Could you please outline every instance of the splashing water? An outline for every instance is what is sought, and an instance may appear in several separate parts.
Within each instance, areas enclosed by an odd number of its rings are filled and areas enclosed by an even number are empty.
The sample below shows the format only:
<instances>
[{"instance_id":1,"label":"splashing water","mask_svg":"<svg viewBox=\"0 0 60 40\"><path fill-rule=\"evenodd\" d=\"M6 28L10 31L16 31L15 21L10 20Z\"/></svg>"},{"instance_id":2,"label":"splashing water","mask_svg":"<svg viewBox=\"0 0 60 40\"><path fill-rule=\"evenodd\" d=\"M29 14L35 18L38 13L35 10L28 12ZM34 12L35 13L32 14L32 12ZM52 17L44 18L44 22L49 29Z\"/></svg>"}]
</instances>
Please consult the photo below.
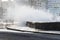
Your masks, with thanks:
<instances>
[{"instance_id":1,"label":"splashing water","mask_svg":"<svg viewBox=\"0 0 60 40\"><path fill-rule=\"evenodd\" d=\"M19 23L16 23L20 26L25 26L26 21L44 21L42 22L47 21L52 21L52 19L53 15L46 11L41 9L40 10L36 9L35 9L32 7L24 5L21 5L15 4L15 8L13 8L9 7L8 10L7 14L7 18L12 19L13 19Z\"/></svg>"}]
</instances>

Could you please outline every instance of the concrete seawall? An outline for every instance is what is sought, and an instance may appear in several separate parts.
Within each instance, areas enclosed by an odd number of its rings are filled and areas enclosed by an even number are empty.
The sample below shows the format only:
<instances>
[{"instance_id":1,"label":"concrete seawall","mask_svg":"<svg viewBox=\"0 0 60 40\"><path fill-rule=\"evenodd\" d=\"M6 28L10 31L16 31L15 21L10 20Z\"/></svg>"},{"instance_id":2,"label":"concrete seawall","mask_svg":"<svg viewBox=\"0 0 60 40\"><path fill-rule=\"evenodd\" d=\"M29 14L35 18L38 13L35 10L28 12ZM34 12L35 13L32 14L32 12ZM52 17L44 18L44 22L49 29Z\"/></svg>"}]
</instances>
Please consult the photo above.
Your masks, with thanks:
<instances>
[{"instance_id":1,"label":"concrete seawall","mask_svg":"<svg viewBox=\"0 0 60 40\"><path fill-rule=\"evenodd\" d=\"M44 22L42 23L38 22L32 23L34 22L27 22L26 25L33 28L37 29L48 30L53 30L60 31L60 22Z\"/></svg>"}]
</instances>

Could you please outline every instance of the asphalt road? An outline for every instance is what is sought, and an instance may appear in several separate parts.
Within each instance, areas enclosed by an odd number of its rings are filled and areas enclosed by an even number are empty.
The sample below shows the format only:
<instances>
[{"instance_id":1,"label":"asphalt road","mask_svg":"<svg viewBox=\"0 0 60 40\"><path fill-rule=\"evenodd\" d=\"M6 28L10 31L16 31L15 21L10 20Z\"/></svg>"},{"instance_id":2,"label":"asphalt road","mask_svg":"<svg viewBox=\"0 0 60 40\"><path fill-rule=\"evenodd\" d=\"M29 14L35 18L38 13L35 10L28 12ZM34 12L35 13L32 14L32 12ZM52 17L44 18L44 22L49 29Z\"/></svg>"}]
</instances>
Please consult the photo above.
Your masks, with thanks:
<instances>
[{"instance_id":1,"label":"asphalt road","mask_svg":"<svg viewBox=\"0 0 60 40\"><path fill-rule=\"evenodd\" d=\"M0 32L0 40L60 40L60 35L47 34L35 33L17 33L5 32Z\"/></svg>"}]
</instances>

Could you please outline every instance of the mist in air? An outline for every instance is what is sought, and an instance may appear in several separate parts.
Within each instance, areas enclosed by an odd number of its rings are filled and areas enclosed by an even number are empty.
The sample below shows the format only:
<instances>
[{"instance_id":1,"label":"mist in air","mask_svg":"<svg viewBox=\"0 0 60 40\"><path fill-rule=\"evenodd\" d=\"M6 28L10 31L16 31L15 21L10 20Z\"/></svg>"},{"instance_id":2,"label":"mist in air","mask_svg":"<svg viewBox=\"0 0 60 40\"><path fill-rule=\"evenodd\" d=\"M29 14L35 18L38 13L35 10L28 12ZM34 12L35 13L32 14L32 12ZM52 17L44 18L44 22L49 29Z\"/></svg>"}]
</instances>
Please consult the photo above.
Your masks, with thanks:
<instances>
[{"instance_id":1,"label":"mist in air","mask_svg":"<svg viewBox=\"0 0 60 40\"><path fill-rule=\"evenodd\" d=\"M25 26L25 23L28 21L39 21L42 22L40 21L44 22L48 21L52 21L53 15L47 11L46 11L42 9L35 9L35 8L28 5L24 5L20 3L20 4L16 2L15 2L14 6L15 5L14 9L13 7L9 7L7 10L7 18L10 19L14 19L17 23L17 25L21 26Z\"/></svg>"}]
</instances>

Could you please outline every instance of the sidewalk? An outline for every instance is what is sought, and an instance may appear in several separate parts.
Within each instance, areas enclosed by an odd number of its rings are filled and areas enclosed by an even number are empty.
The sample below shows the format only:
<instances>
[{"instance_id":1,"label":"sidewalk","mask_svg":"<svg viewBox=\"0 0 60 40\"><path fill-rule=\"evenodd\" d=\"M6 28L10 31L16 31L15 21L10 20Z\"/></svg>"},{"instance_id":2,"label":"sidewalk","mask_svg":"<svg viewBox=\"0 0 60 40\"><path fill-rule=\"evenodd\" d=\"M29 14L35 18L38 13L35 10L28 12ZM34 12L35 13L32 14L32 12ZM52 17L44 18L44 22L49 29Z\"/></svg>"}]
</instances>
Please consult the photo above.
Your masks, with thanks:
<instances>
[{"instance_id":1,"label":"sidewalk","mask_svg":"<svg viewBox=\"0 0 60 40\"><path fill-rule=\"evenodd\" d=\"M26 27L22 27L12 26L7 28L10 28L8 29L20 30L27 31L31 31L35 32L40 33L52 34L59 34L60 36L60 31L49 31L39 30L32 28Z\"/></svg>"}]
</instances>

